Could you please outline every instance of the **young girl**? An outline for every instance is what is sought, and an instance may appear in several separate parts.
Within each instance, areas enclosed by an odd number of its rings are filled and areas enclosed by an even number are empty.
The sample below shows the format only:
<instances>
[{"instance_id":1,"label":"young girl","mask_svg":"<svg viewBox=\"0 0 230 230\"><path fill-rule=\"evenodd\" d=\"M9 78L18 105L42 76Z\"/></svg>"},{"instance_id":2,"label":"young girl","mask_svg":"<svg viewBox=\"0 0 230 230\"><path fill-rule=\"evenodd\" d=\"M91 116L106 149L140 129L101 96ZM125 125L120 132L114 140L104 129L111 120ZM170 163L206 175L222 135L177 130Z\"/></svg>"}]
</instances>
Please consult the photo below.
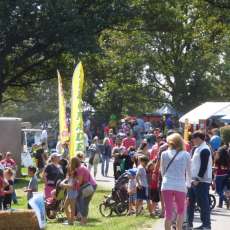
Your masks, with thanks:
<instances>
[{"instance_id":1,"label":"young girl","mask_svg":"<svg viewBox=\"0 0 230 230\"><path fill-rule=\"evenodd\" d=\"M143 201L146 200L147 202L150 213L151 213L149 199L148 188L148 184L146 170L145 168L148 162L148 158L145 156L141 156L139 160L140 161L140 165L138 167L136 176L137 186L137 194L136 211L136 215L138 215L141 213L143 204Z\"/></svg>"},{"instance_id":2,"label":"young girl","mask_svg":"<svg viewBox=\"0 0 230 230\"><path fill-rule=\"evenodd\" d=\"M61 186L67 189L67 196L64 204L64 208L68 222L64 223L67 224L72 225L74 224L75 208L76 203L76 199L78 195L78 182L76 172L76 166L78 163L78 159L76 158L72 158L68 170L68 181L67 185L65 180L61 184Z\"/></svg>"},{"instance_id":3,"label":"young girl","mask_svg":"<svg viewBox=\"0 0 230 230\"><path fill-rule=\"evenodd\" d=\"M4 189L4 192L5 196L4 194L3 208L6 210L11 208L12 196L13 190L14 192L13 185L13 177L14 173L12 169L8 168L6 169L5 169L4 173L4 177L8 184Z\"/></svg>"},{"instance_id":4,"label":"young girl","mask_svg":"<svg viewBox=\"0 0 230 230\"><path fill-rule=\"evenodd\" d=\"M155 216L156 214L156 210L157 204L160 200L160 195L158 183L159 181L159 169L157 169L156 165L156 161L150 161L147 166L148 181L149 187L149 198L151 202L150 207L151 205L151 216Z\"/></svg>"}]
</instances>

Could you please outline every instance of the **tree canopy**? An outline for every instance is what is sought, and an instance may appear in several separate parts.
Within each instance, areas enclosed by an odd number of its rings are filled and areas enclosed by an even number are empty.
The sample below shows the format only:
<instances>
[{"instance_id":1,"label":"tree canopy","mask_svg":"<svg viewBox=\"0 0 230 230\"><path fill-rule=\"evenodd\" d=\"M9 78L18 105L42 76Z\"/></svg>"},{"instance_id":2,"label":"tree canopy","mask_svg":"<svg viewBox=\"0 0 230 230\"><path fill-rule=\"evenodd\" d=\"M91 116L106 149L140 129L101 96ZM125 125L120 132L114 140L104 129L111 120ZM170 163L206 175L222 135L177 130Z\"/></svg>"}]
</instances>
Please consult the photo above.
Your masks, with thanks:
<instances>
[{"instance_id":1,"label":"tree canopy","mask_svg":"<svg viewBox=\"0 0 230 230\"><path fill-rule=\"evenodd\" d=\"M165 1L137 0L99 0L95 1L87 0L78 1L74 0L61 1L43 0L20 0L13 1L5 0L0 2L0 103L4 103L3 115L14 111L24 116L25 101L32 109L36 103L38 111L48 111L47 117L57 112L53 107L56 96L48 96L49 92L56 92L56 85L52 79L56 78L56 69L59 68L65 79L65 85L69 95L71 77L75 64L81 59L84 65L86 73L86 78L84 100L107 118L113 113L119 116L123 114L139 114L145 112L151 112L163 102L171 103L179 112L184 112L201 103L208 100L229 100L230 95L229 87L230 59L229 42L230 22L229 17L230 9L229 2L224 0L169 0ZM49 108L38 102L39 97L51 102Z\"/></svg>"}]
</instances>

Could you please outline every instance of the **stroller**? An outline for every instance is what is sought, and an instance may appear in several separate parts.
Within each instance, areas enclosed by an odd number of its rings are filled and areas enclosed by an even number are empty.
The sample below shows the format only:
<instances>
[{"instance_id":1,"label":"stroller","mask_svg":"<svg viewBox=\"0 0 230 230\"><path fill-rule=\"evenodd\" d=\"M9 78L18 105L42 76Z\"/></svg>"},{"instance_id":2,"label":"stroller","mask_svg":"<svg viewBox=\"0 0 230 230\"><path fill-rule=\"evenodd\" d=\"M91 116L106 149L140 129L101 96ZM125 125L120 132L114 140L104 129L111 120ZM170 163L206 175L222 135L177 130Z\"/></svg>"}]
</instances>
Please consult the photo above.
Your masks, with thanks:
<instances>
[{"instance_id":1,"label":"stroller","mask_svg":"<svg viewBox=\"0 0 230 230\"><path fill-rule=\"evenodd\" d=\"M102 216L107 217L111 216L113 212L118 215L124 215L127 213L128 209L128 198L127 185L129 178L128 179L128 174L129 173L125 172L118 178L113 189L112 188L112 192L109 196L105 196L105 198L103 202L99 205L99 210Z\"/></svg>"},{"instance_id":2,"label":"stroller","mask_svg":"<svg viewBox=\"0 0 230 230\"><path fill-rule=\"evenodd\" d=\"M48 219L55 219L57 218L59 220L64 219L63 213L64 211L64 203L66 195L66 189L60 187L60 182L61 184L62 180L58 180L56 184L56 187L53 192L53 197L49 198L45 200L45 204L46 214Z\"/></svg>"}]
</instances>

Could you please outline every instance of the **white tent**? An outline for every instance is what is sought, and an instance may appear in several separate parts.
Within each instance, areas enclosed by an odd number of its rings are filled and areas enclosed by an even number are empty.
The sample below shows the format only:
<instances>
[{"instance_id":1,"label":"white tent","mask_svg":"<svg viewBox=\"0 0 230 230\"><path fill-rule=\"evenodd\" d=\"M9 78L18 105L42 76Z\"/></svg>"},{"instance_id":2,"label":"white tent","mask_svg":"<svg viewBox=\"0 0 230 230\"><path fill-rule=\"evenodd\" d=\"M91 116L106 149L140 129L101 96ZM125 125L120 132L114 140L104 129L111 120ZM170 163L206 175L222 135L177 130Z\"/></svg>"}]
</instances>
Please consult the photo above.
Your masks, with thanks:
<instances>
[{"instance_id":1,"label":"white tent","mask_svg":"<svg viewBox=\"0 0 230 230\"><path fill-rule=\"evenodd\" d=\"M220 117L224 116L229 115L230 109L230 102L207 102L199 106L182 116L179 121L182 123L185 123L185 120L188 119L189 123L192 124L199 124L199 120L206 120L212 117Z\"/></svg>"}]
</instances>

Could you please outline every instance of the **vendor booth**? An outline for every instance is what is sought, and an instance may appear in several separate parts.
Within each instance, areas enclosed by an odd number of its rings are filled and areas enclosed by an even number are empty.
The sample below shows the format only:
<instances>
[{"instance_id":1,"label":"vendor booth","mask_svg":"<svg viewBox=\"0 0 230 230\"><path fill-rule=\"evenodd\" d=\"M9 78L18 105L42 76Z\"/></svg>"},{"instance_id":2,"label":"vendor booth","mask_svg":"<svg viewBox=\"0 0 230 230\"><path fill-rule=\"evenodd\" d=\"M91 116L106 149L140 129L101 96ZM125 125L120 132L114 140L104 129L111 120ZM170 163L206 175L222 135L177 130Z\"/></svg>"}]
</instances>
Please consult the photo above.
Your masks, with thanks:
<instances>
[{"instance_id":1,"label":"vendor booth","mask_svg":"<svg viewBox=\"0 0 230 230\"><path fill-rule=\"evenodd\" d=\"M215 128L221 126L221 123L223 123L223 118L229 118L230 116L230 102L206 102L197 107L189 112L182 116L179 120L180 123L184 124L186 120L191 124L194 126L198 127L205 130L208 128Z\"/></svg>"}]
</instances>

